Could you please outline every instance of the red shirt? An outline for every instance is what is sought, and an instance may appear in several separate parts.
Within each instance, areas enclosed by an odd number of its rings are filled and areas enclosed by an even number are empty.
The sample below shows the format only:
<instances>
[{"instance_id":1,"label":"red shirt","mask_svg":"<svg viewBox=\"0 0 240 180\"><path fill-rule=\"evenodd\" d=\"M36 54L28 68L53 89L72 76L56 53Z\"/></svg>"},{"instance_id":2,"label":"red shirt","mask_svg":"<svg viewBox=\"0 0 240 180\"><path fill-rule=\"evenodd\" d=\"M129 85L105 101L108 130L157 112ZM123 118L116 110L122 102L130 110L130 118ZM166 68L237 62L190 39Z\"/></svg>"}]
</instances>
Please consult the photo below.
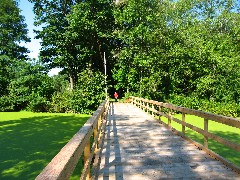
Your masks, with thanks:
<instances>
[{"instance_id":1,"label":"red shirt","mask_svg":"<svg viewBox=\"0 0 240 180\"><path fill-rule=\"evenodd\" d=\"M118 98L118 95L115 91L114 96L116 98Z\"/></svg>"}]
</instances>

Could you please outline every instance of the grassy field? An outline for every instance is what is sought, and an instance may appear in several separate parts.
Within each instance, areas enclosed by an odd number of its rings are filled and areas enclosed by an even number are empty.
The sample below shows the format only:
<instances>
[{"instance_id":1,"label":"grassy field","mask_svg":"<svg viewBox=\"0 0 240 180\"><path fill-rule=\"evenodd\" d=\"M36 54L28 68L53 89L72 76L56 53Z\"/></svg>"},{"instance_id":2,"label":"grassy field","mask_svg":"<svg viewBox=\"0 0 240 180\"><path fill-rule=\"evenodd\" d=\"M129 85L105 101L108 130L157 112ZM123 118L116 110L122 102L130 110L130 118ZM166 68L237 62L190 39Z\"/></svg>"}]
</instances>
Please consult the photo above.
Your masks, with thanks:
<instances>
[{"instance_id":1,"label":"grassy field","mask_svg":"<svg viewBox=\"0 0 240 180\"><path fill-rule=\"evenodd\" d=\"M50 161L80 128L86 121L90 117L87 115L65 114L61 114L21 112L12 112L10 113L0 112L0 179L11 179L34 179ZM209 131L213 133L237 143L240 143L240 129L231 127L211 121L209 121ZM209 148L236 164L240 167L240 153L232 150L224 146L209 139ZM187 115L186 118L186 122L201 128L203 128L203 119L195 116ZM186 134L196 141L202 144L203 142L203 136L187 128L186 129ZM71 179L79 179L78 175L80 174L81 168L81 160ZM181 127L178 123L172 122L173 127L181 131ZM181 120L181 115L176 114L175 117ZM167 118L160 118L165 122L167 122Z\"/></svg>"},{"instance_id":2,"label":"grassy field","mask_svg":"<svg viewBox=\"0 0 240 180\"><path fill-rule=\"evenodd\" d=\"M208 127L210 132L224 138L236 143L240 144L240 129L229 126L219 123L213 121L209 121L209 125ZM240 152L238 152L227 147L210 139L209 140L209 149L210 149L237 165L240 166ZM204 125L204 119L196 116L190 115L186 115L186 122L202 129L203 129ZM202 135L186 127L186 135L192 139L202 144L204 140ZM182 126L176 122L172 121L172 127L173 127L179 131L182 131ZM180 119L181 121L182 116L181 114L177 114L173 117ZM166 123L167 123L167 118L161 116L161 120Z\"/></svg>"},{"instance_id":3,"label":"grassy field","mask_svg":"<svg viewBox=\"0 0 240 180\"><path fill-rule=\"evenodd\" d=\"M0 112L0 180L7 179L7 180L16 179L34 179L51 160L70 139L84 124L90 116L88 115L65 114L55 113L43 113L21 112ZM75 175L80 174L81 167L78 167L73 177L74 180Z\"/></svg>"}]
</instances>

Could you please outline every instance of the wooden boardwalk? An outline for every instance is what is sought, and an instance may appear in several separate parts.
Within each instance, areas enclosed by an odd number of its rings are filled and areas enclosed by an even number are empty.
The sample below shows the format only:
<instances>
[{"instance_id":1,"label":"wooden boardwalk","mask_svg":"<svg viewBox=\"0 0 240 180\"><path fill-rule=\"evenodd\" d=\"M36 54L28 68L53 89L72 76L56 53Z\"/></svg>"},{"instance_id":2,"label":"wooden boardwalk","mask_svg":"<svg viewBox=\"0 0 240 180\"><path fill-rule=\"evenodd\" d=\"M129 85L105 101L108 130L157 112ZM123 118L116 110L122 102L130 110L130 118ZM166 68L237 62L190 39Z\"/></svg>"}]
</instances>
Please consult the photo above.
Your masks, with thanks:
<instances>
[{"instance_id":1,"label":"wooden boardwalk","mask_svg":"<svg viewBox=\"0 0 240 180\"><path fill-rule=\"evenodd\" d=\"M98 175L97 179L103 179L110 180L114 179L121 180L128 180L173 179L240 179L240 175L234 172L218 161L210 157L204 152L200 150L195 146L184 140L180 137L175 135L151 117L139 109L129 104L115 103L111 105L111 112L108 117L103 148L101 155L101 160L99 167Z\"/></svg>"}]
</instances>

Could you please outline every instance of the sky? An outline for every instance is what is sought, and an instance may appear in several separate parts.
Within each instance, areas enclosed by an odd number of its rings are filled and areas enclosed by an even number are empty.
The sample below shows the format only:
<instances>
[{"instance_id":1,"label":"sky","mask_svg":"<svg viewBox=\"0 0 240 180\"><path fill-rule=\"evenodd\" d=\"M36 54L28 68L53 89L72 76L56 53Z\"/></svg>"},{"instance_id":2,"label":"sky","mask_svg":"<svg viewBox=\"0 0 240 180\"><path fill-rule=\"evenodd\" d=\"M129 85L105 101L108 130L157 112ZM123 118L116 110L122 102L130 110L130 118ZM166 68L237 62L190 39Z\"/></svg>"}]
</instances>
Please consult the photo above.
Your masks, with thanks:
<instances>
[{"instance_id":1,"label":"sky","mask_svg":"<svg viewBox=\"0 0 240 180\"><path fill-rule=\"evenodd\" d=\"M25 45L30 51L29 56L32 58L38 58L39 51L41 47L40 42L40 40L36 39L34 39L35 34L36 35L33 31L33 29L41 29L38 27L36 27L33 25L34 21L33 4L31 3L27 0L20 0L19 4L19 8L23 11L21 13L25 18L25 23L27 24L27 28L29 29L28 35L31 39L31 41L30 43L26 43Z\"/></svg>"},{"instance_id":2,"label":"sky","mask_svg":"<svg viewBox=\"0 0 240 180\"><path fill-rule=\"evenodd\" d=\"M24 43L25 47L26 47L29 49L30 53L28 54L30 58L36 58L37 60L40 50L41 47L40 42L42 42L38 39L33 38L37 35L33 32L33 29L38 30L42 29L40 28L42 27L38 27L34 26L34 18L35 16L33 12L33 4L31 3L27 0L19 0L19 7L21 10L21 16L22 14L25 18L25 22L29 31L28 30L28 35L31 39L31 42L27 43ZM49 73L50 77L51 76L58 73L61 70L58 68L53 68Z\"/></svg>"}]
</instances>

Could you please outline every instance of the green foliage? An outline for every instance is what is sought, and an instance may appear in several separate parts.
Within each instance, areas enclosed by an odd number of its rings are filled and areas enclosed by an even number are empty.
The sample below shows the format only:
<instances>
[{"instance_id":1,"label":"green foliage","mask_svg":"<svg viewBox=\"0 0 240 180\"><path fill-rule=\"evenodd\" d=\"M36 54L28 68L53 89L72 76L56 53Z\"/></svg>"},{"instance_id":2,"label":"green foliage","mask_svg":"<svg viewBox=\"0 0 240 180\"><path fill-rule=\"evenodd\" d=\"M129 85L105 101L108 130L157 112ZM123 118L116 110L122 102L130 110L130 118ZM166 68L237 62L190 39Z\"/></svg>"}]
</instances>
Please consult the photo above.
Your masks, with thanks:
<instances>
[{"instance_id":1,"label":"green foliage","mask_svg":"<svg viewBox=\"0 0 240 180\"><path fill-rule=\"evenodd\" d=\"M53 112L68 112L81 113L85 113L89 114L95 111L105 97L105 90L104 92L105 85L104 80L104 76L103 74L99 72L95 72L89 69L86 69L79 73L78 82L74 90L67 90L64 92L59 93L55 93L52 98L50 111Z\"/></svg>"},{"instance_id":2,"label":"green foliage","mask_svg":"<svg viewBox=\"0 0 240 180\"><path fill-rule=\"evenodd\" d=\"M209 99L202 99L198 97L191 95L193 96L175 95L174 94L170 96L169 102L173 104L175 104L179 106L186 107L193 109L200 110L217 114L227 116L235 117L239 117L240 115L240 104L235 102L228 101L224 102L218 102L213 99L207 100Z\"/></svg>"},{"instance_id":3,"label":"green foliage","mask_svg":"<svg viewBox=\"0 0 240 180\"><path fill-rule=\"evenodd\" d=\"M117 61L114 71L113 77L117 83L115 89L122 89L126 92L131 91L136 93L143 97L162 101L171 99L178 104L197 109L204 109L209 111L226 115L238 116L238 108L240 93L240 63L239 26L234 26L240 24L239 8L237 8L239 4L235 1L214 0L208 1L203 0L199 1L193 1L185 0L164 2L160 3L156 1L139 1L137 2L130 0L116 7L114 14L117 25L114 35L121 43L117 53ZM184 98L179 98L178 94L182 94Z\"/></svg>"},{"instance_id":4,"label":"green foliage","mask_svg":"<svg viewBox=\"0 0 240 180\"><path fill-rule=\"evenodd\" d=\"M27 32L26 25L24 22L24 18L21 14L20 16L20 11L15 0L1 0L0 3L0 97L8 94L8 92L7 88L9 84L11 79L13 78L13 74L12 67L15 63L17 61L26 59L26 54L28 51L26 48L20 45L20 42L29 42L30 39L27 36Z\"/></svg>"},{"instance_id":5,"label":"green foliage","mask_svg":"<svg viewBox=\"0 0 240 180\"><path fill-rule=\"evenodd\" d=\"M34 112L48 112L49 108L49 106L50 102L48 101L47 100L45 97L42 97L36 94L34 94L31 96L31 100L28 105L27 110Z\"/></svg>"},{"instance_id":6,"label":"green foliage","mask_svg":"<svg viewBox=\"0 0 240 180\"><path fill-rule=\"evenodd\" d=\"M10 64L11 64L11 61L9 57L5 55L0 55L0 85L1 83L0 88L0 97L7 94L8 92L7 88L9 84L9 78L13 77L12 76L12 72Z\"/></svg>"},{"instance_id":7,"label":"green foliage","mask_svg":"<svg viewBox=\"0 0 240 180\"><path fill-rule=\"evenodd\" d=\"M59 76L48 77L46 68L37 62L31 61L33 62L27 62L21 61L13 64L11 68L12 74L13 79L8 80L9 86L8 84L7 89L8 95L0 97L1 111L19 111L24 109L36 112L45 112L49 110L50 101L52 100L52 96L54 93L60 93L66 90L68 83L66 80L66 76L58 75Z\"/></svg>"},{"instance_id":8,"label":"green foliage","mask_svg":"<svg viewBox=\"0 0 240 180\"><path fill-rule=\"evenodd\" d=\"M0 31L0 40L5 43L0 45L0 96L6 100L8 95L11 100L2 103L2 109L16 110L25 109L46 111L49 107L52 112L89 112L95 109L103 98L104 81L100 72L104 72L103 55L106 51L107 59L107 75L109 86L114 85L120 94L131 93L139 96L162 101L169 100L185 106L215 112L226 115L238 116L240 91L240 46L239 42L240 23L239 2L232 0L180 0L176 1L140 0L129 0L116 4L109 0L83 1L72 1L30 0L34 5L34 11L36 15L35 24L43 26L42 30L37 32L37 38L42 38L42 47L40 55L40 61L46 63L50 67L63 67L62 73L66 75L49 78L46 74L46 70L35 64L21 65L15 62L16 58L23 59L26 51L19 46L20 41L27 41L25 25L17 7L17 2L3 0L0 9L1 16L0 21L5 26ZM69 92L67 88L67 77L70 83ZM7 14L6 10L8 6L12 14Z\"/></svg>"},{"instance_id":9,"label":"green foliage","mask_svg":"<svg viewBox=\"0 0 240 180\"><path fill-rule=\"evenodd\" d=\"M51 103L49 111L52 112L62 113L67 112L76 112L74 111L73 111L72 107L73 97L73 92L71 91L63 91L65 92L54 93L54 95L52 97Z\"/></svg>"},{"instance_id":10,"label":"green foliage","mask_svg":"<svg viewBox=\"0 0 240 180\"><path fill-rule=\"evenodd\" d=\"M17 5L17 2L14 0L1 0L0 3L0 55L5 55L7 56L11 59L24 59L26 58L25 54L27 51L27 49L19 44L22 41L29 42L30 40L27 36L27 31L26 27L28 26L24 23L24 17L20 14L20 10Z\"/></svg>"},{"instance_id":11,"label":"green foliage","mask_svg":"<svg viewBox=\"0 0 240 180\"><path fill-rule=\"evenodd\" d=\"M118 82L116 86L117 89L123 88L126 92L130 91L137 92L140 94L146 94L149 89L156 91L161 87L161 83L155 81L155 73L154 71L161 67L158 66L158 60L155 55L163 50L160 42L157 40L163 38L163 31L159 31L157 28L163 24L162 17L158 15L161 12L158 1L151 1L151 3L147 1L137 1L130 0L115 9L114 13L117 25L114 34L117 39L121 42L121 46L117 50L117 55L118 59L114 71L113 78ZM151 82L147 79L150 78ZM152 85L152 79L154 82ZM151 66L154 64L155 66Z\"/></svg>"},{"instance_id":12,"label":"green foliage","mask_svg":"<svg viewBox=\"0 0 240 180\"><path fill-rule=\"evenodd\" d=\"M9 111L9 112L14 110L14 109L11 97L5 96L1 96L0 99L0 112Z\"/></svg>"},{"instance_id":13,"label":"green foliage","mask_svg":"<svg viewBox=\"0 0 240 180\"><path fill-rule=\"evenodd\" d=\"M41 104L40 99L43 100L50 100L52 94L53 94L54 90L51 83L52 79L44 72L44 67L37 63L35 65L31 63L25 62L18 62L14 68L15 73L15 77L10 83L8 87L9 93L9 97L11 98L13 105L14 110L17 111L28 108L35 111L41 111L41 110L46 111L46 109L42 108L39 106L39 110L36 109L36 107ZM31 101L34 101L30 104L30 103Z\"/></svg>"},{"instance_id":14,"label":"green foliage","mask_svg":"<svg viewBox=\"0 0 240 180\"><path fill-rule=\"evenodd\" d=\"M41 61L52 67L62 67L70 79L71 88L77 84L78 74L82 69L89 67L104 72L103 65L103 53L105 52L109 55L112 48L111 32L114 26L113 25L114 19L112 13L112 1L108 0L84 1L53 1L31 0L34 4L34 11L36 15L36 24L45 26L41 31L37 31L37 38L41 38L42 42L42 48L40 53ZM108 64L111 63L109 57Z\"/></svg>"}]
</instances>

